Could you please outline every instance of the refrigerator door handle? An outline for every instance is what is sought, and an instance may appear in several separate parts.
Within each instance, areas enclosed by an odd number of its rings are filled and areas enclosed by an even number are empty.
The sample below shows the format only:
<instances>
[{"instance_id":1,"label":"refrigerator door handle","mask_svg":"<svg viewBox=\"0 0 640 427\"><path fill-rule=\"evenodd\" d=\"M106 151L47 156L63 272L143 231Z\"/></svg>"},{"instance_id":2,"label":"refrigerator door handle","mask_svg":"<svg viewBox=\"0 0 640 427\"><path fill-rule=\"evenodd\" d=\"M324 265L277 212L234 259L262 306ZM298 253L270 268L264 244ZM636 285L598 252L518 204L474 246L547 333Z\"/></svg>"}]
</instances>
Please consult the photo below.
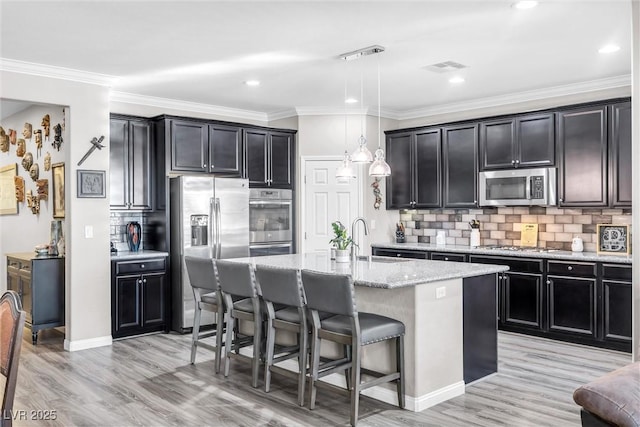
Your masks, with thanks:
<instances>
[{"instance_id":1,"label":"refrigerator door handle","mask_svg":"<svg viewBox=\"0 0 640 427\"><path fill-rule=\"evenodd\" d=\"M215 198L210 198L209 208L208 235L208 242L209 247L213 247L214 251L214 258L217 258L217 255L215 253L216 248L214 239L215 233L214 229L215 219Z\"/></svg>"},{"instance_id":2,"label":"refrigerator door handle","mask_svg":"<svg viewBox=\"0 0 640 427\"><path fill-rule=\"evenodd\" d=\"M216 252L215 258L218 259L221 255L221 239L220 235L221 229L221 219L220 198L215 198L214 202L215 216L216 238L215 245L216 243L216 248L215 252Z\"/></svg>"}]
</instances>

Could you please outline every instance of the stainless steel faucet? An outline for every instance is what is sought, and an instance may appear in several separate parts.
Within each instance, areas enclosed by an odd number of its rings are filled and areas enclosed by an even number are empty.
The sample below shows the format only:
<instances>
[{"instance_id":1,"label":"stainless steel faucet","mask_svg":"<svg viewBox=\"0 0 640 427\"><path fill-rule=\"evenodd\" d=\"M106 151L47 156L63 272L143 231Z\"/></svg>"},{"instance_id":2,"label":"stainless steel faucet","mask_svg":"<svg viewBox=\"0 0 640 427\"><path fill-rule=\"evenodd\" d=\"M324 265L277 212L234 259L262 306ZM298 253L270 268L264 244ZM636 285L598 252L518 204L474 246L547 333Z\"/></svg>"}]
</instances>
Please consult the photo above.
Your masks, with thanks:
<instances>
[{"instance_id":1,"label":"stainless steel faucet","mask_svg":"<svg viewBox=\"0 0 640 427\"><path fill-rule=\"evenodd\" d=\"M364 234L368 236L368 226L365 218L361 217L356 217L352 223L351 234L352 238L354 242L354 245L352 245L352 261L357 261L358 252L359 248L359 243L361 242L356 242L355 235L355 227L358 222L362 222L364 229Z\"/></svg>"}]
</instances>

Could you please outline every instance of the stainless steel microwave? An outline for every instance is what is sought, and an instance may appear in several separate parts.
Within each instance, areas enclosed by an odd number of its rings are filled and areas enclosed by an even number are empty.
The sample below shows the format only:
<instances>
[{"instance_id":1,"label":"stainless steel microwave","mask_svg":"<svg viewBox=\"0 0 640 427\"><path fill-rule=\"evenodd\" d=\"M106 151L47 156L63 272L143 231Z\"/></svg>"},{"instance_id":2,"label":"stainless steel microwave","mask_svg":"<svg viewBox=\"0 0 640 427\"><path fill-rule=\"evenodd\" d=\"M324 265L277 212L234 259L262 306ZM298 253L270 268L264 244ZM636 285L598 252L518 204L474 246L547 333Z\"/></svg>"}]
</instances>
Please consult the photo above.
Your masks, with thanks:
<instances>
[{"instance_id":1,"label":"stainless steel microwave","mask_svg":"<svg viewBox=\"0 0 640 427\"><path fill-rule=\"evenodd\" d=\"M479 179L480 206L529 206L533 205L546 206L556 205L557 201L556 183L557 175L557 168L537 168L535 169L520 169L480 172Z\"/></svg>"}]
</instances>

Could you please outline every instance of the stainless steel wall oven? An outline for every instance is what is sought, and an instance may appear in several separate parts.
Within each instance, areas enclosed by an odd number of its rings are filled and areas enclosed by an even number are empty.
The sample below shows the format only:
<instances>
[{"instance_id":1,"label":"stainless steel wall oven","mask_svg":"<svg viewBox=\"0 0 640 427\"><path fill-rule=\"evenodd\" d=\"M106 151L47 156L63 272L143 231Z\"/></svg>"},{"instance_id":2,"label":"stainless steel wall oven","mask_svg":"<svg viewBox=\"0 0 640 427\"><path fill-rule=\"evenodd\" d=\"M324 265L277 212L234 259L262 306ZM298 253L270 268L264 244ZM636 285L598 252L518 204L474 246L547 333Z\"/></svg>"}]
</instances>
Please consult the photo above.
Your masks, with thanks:
<instances>
[{"instance_id":1,"label":"stainless steel wall oven","mask_svg":"<svg viewBox=\"0 0 640 427\"><path fill-rule=\"evenodd\" d=\"M278 189L251 189L249 194L250 238L250 256L257 256L293 253L293 229L292 190Z\"/></svg>"}]
</instances>

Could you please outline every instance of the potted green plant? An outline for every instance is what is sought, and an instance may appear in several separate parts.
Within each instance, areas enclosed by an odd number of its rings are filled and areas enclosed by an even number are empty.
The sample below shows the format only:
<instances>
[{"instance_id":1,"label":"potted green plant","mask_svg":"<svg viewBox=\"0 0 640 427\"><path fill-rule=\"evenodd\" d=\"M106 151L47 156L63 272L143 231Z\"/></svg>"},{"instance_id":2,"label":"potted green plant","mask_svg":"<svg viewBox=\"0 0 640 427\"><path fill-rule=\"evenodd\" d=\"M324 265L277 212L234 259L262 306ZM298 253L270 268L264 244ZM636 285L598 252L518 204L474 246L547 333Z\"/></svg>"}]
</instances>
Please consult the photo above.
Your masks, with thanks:
<instances>
[{"instance_id":1,"label":"potted green plant","mask_svg":"<svg viewBox=\"0 0 640 427\"><path fill-rule=\"evenodd\" d=\"M348 234L346 227L339 221L336 221L331 224L333 229L334 234L334 238L329 241L335 247L336 251L336 262L349 262L349 247L355 244L352 239Z\"/></svg>"}]
</instances>

